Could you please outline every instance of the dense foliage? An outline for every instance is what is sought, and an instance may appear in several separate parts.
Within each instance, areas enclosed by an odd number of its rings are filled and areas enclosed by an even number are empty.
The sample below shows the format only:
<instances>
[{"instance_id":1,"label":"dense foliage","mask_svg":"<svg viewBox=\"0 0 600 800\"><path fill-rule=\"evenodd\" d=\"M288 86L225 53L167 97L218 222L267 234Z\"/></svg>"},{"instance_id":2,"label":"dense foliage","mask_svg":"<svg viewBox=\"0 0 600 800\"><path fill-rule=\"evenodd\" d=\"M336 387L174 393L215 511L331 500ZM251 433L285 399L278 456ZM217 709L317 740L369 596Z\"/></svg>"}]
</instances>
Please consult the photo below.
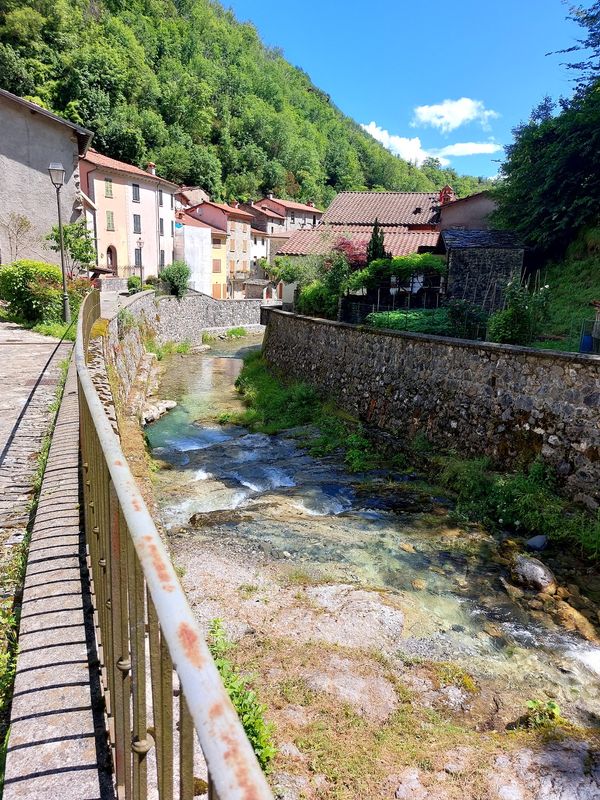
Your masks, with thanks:
<instances>
[{"instance_id":1,"label":"dense foliage","mask_svg":"<svg viewBox=\"0 0 600 800\"><path fill-rule=\"evenodd\" d=\"M174 261L173 263L163 268L160 273L160 278L162 283L167 286L170 293L180 298L184 295L188 287L191 271L188 265L182 261Z\"/></svg>"},{"instance_id":2,"label":"dense foliage","mask_svg":"<svg viewBox=\"0 0 600 800\"><path fill-rule=\"evenodd\" d=\"M351 291L357 291L363 289L373 289L394 277L398 279L401 285L410 280L411 276L428 272L445 273L446 267L444 258L428 253L420 254L414 253L409 255L390 258L380 258L370 262L364 269L353 272L348 281L347 288Z\"/></svg>"},{"instance_id":3,"label":"dense foliage","mask_svg":"<svg viewBox=\"0 0 600 800\"><path fill-rule=\"evenodd\" d=\"M81 272L87 273L92 267L96 260L96 251L92 235L85 221L81 220L76 222L63 225L63 239L65 259L65 267L69 278L73 278ZM51 233L46 236L50 249L56 252L60 252L60 231L58 225L52 227Z\"/></svg>"},{"instance_id":4,"label":"dense foliage","mask_svg":"<svg viewBox=\"0 0 600 800\"><path fill-rule=\"evenodd\" d=\"M433 190L449 182L461 196L480 188L480 179L463 177L431 160L420 169L392 155L331 103L330 97L313 85L307 74L289 64L278 49L265 48L252 24L239 22L215 0L100 0L90 3L79 0L0 0L0 87L29 98L94 130L97 150L142 166L148 158L156 162L159 173L177 182L202 186L218 199L258 197L268 190L326 205L337 191L351 189Z\"/></svg>"},{"instance_id":5,"label":"dense foliage","mask_svg":"<svg viewBox=\"0 0 600 800\"><path fill-rule=\"evenodd\" d=\"M27 260L21 260L0 268L0 299L8 301L10 313L13 318L29 323L53 323L60 322L62 318L62 280L60 268L52 264ZM84 296L90 288L90 282L86 279L70 280L67 287L72 316L75 317Z\"/></svg>"},{"instance_id":6,"label":"dense foliage","mask_svg":"<svg viewBox=\"0 0 600 800\"><path fill-rule=\"evenodd\" d=\"M524 345L531 343L539 333L543 317L548 306L549 296L548 292L549 286L540 286L536 288L530 289L519 281L511 281L504 290L505 307L491 315L488 321L487 337L489 341L504 344L511 344Z\"/></svg>"},{"instance_id":7,"label":"dense foliage","mask_svg":"<svg viewBox=\"0 0 600 800\"><path fill-rule=\"evenodd\" d=\"M464 300L451 300L445 306L435 309L401 309L394 311L373 312L367 316L366 323L374 327L396 330L403 330L419 333L470 339L483 339L486 331L487 313L479 307Z\"/></svg>"},{"instance_id":8,"label":"dense foliage","mask_svg":"<svg viewBox=\"0 0 600 800\"><path fill-rule=\"evenodd\" d=\"M586 37L572 50L589 49L588 57L570 66L580 74L579 84L571 99L561 99L557 105L548 96L533 111L529 120L512 131L516 141L506 148L506 159L500 171L505 180L499 182L497 192L500 205L498 222L519 232L527 243L551 254L562 253L573 237L574 233L582 227L597 224L600 204L600 48L600 0L596 0L588 10L577 9L573 17L586 29Z\"/></svg>"}]
</instances>

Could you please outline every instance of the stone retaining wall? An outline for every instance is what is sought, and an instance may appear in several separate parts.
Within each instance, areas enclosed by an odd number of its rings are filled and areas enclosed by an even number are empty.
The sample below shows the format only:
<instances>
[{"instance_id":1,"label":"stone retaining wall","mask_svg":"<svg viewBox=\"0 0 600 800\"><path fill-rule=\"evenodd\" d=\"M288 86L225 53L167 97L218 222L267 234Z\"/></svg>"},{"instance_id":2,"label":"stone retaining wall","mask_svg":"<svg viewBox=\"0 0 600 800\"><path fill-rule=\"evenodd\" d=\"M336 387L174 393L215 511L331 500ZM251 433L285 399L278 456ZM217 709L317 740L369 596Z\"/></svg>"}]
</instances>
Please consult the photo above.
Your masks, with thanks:
<instances>
[{"instance_id":1,"label":"stone retaining wall","mask_svg":"<svg viewBox=\"0 0 600 800\"><path fill-rule=\"evenodd\" d=\"M216 300L204 294L187 295L179 301L176 297L162 297L157 300L158 316L158 341L188 341L194 344L200 343L204 331L217 328L247 327L260 324L260 308L267 301L261 300Z\"/></svg>"},{"instance_id":2,"label":"stone retaining wall","mask_svg":"<svg viewBox=\"0 0 600 800\"><path fill-rule=\"evenodd\" d=\"M270 310L262 315L267 324L264 350L267 360L287 375L304 380L335 399L347 411L401 439L424 433L436 446L455 450L462 455L488 455L502 467L511 468L538 455L555 468L569 494L594 509L600 501L600 358L393 331L373 330L336 322L298 316L278 310Z\"/></svg>"}]
</instances>

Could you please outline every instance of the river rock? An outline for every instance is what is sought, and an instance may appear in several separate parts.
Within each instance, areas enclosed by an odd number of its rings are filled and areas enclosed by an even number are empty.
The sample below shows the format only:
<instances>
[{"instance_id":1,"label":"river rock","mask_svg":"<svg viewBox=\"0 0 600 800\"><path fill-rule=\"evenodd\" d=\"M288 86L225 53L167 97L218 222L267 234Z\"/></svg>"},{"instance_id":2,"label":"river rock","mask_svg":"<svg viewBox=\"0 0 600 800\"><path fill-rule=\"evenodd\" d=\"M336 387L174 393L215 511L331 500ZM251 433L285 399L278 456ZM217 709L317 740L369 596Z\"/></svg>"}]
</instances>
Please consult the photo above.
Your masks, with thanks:
<instances>
[{"instance_id":1,"label":"river rock","mask_svg":"<svg viewBox=\"0 0 600 800\"><path fill-rule=\"evenodd\" d=\"M547 546L548 542L548 537L545 535L538 535L531 538L526 542L526 546L528 550L535 551L540 551L544 550Z\"/></svg>"},{"instance_id":2,"label":"river rock","mask_svg":"<svg viewBox=\"0 0 600 800\"><path fill-rule=\"evenodd\" d=\"M511 573L512 579L520 584L538 591L547 591L550 587L555 588L556 584L555 578L551 570L538 559L523 555L517 555L513 562Z\"/></svg>"}]
</instances>

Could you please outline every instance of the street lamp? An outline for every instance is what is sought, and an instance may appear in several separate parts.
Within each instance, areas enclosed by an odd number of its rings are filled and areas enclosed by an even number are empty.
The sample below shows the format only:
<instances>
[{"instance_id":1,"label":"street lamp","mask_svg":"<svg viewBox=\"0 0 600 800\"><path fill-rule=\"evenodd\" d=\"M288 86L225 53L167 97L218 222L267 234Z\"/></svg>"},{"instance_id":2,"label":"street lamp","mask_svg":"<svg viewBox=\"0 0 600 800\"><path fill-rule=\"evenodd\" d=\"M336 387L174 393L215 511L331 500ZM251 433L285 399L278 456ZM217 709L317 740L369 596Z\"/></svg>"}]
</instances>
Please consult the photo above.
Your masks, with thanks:
<instances>
[{"instance_id":1,"label":"street lamp","mask_svg":"<svg viewBox=\"0 0 600 800\"><path fill-rule=\"evenodd\" d=\"M140 288L143 289L144 284L143 265L143 260L142 251L144 244L144 242L140 236L136 243L138 248L140 252L140 278L141 284Z\"/></svg>"},{"instance_id":2,"label":"street lamp","mask_svg":"<svg viewBox=\"0 0 600 800\"><path fill-rule=\"evenodd\" d=\"M48 171L51 181L56 190L58 216L62 277L62 292L63 320L66 324L70 324L71 320L71 316L66 281L65 261L64 252L64 241L62 221L60 201L60 192L65 180L65 169L61 163L54 162L49 165Z\"/></svg>"}]
</instances>

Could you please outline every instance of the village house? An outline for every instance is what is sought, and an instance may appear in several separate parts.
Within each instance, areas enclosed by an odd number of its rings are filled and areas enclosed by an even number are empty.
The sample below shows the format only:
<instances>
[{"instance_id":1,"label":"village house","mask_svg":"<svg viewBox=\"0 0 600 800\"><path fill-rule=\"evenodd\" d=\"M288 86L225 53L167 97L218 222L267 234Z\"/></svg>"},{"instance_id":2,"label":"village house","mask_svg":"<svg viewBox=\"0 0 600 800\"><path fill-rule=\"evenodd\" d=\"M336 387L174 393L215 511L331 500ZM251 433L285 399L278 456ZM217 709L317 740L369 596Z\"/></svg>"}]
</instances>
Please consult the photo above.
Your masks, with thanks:
<instances>
[{"instance_id":1,"label":"village house","mask_svg":"<svg viewBox=\"0 0 600 800\"><path fill-rule=\"evenodd\" d=\"M99 267L110 270L117 276L126 278L135 275L143 279L158 272L174 260L175 193L179 190L177 185L156 176L154 164L149 163L146 170L101 154L91 148L80 162L82 187L85 193L86 217L96 245Z\"/></svg>"},{"instance_id":2,"label":"village house","mask_svg":"<svg viewBox=\"0 0 600 800\"><path fill-rule=\"evenodd\" d=\"M241 208L252 215L254 219L252 226L253 230L263 232L262 236L256 236L253 232L253 253L254 263L261 258L265 258L271 262L274 255L277 251L292 235L295 231L313 229L319 225L324 212L311 204L307 204L276 198L271 194L257 202L251 201L240 204Z\"/></svg>"},{"instance_id":3,"label":"village house","mask_svg":"<svg viewBox=\"0 0 600 800\"><path fill-rule=\"evenodd\" d=\"M226 272L226 296L233 299L240 299L244 297L244 281L251 277L251 230L252 216L239 207L210 201L206 201L187 209L187 213L196 219L206 223L217 230L225 234L227 240L226 245L226 253L219 253L219 261L225 262Z\"/></svg>"},{"instance_id":4,"label":"village house","mask_svg":"<svg viewBox=\"0 0 600 800\"><path fill-rule=\"evenodd\" d=\"M227 295L227 274L225 258L227 236L226 232L199 220L184 209L176 211L175 232L175 259L185 261L191 272L189 288L208 295L216 299L225 299Z\"/></svg>"},{"instance_id":5,"label":"village house","mask_svg":"<svg viewBox=\"0 0 600 800\"><path fill-rule=\"evenodd\" d=\"M56 190L50 179L48 168L51 163L61 163L65 171L64 183L59 194L63 224L71 223L81 218L82 208L79 178L79 158L85 156L93 135L89 130L66 120L33 103L0 89L0 264L10 263L18 258L23 258L60 263L60 254L51 250L45 238L58 222Z\"/></svg>"},{"instance_id":6,"label":"village house","mask_svg":"<svg viewBox=\"0 0 600 800\"><path fill-rule=\"evenodd\" d=\"M452 229L485 230L490 229L490 216L497 209L497 204L490 191L484 191L462 198L451 200L440 205L440 230Z\"/></svg>"}]
</instances>

